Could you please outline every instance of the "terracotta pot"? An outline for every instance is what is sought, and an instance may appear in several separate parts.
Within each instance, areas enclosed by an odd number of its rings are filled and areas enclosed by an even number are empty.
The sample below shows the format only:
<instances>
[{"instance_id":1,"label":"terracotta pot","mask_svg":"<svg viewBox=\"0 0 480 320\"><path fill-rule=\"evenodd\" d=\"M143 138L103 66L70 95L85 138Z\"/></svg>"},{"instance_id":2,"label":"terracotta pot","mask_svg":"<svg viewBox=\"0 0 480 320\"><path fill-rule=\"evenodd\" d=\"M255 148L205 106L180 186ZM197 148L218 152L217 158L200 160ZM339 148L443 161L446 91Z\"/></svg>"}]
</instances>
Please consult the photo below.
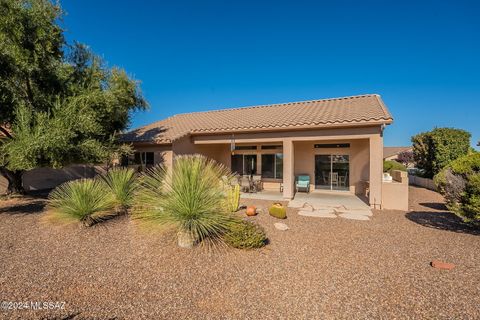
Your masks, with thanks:
<instances>
[{"instance_id":1,"label":"terracotta pot","mask_svg":"<svg viewBox=\"0 0 480 320\"><path fill-rule=\"evenodd\" d=\"M248 206L246 212L247 216L255 216L257 214L256 209L256 207L254 206Z\"/></svg>"}]
</instances>

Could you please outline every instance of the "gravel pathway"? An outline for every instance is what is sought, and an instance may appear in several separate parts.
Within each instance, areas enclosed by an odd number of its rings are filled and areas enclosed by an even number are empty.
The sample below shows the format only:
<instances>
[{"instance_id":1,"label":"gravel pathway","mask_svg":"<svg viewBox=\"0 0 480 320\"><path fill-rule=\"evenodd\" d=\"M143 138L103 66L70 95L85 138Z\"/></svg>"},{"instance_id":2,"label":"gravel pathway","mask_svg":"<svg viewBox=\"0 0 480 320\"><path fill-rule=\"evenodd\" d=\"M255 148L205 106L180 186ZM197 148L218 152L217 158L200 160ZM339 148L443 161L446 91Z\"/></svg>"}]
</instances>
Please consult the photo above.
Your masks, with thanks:
<instances>
[{"instance_id":1,"label":"gravel pathway","mask_svg":"<svg viewBox=\"0 0 480 320\"><path fill-rule=\"evenodd\" d=\"M419 318L470 319L480 318L480 233L464 225L453 215L447 212L439 195L425 189L411 188L411 212L375 211L369 222L341 219L321 219L297 215L294 208L288 208L288 219L280 221L264 213L252 218L265 227L271 243L262 250L244 251L226 248L213 251L201 247L193 250L178 249L167 236L142 231L126 217L120 217L88 229L69 226L53 226L43 221L43 199L0 201L0 301L65 301L65 310L34 310L0 311L0 318L13 319L199 319L325 319ZM453 263L457 266L451 271L433 269L429 264L433 258ZM274 228L275 221L288 224L289 230L283 232ZM241 201L246 204L269 205L269 201L255 200Z\"/></svg>"}]
</instances>

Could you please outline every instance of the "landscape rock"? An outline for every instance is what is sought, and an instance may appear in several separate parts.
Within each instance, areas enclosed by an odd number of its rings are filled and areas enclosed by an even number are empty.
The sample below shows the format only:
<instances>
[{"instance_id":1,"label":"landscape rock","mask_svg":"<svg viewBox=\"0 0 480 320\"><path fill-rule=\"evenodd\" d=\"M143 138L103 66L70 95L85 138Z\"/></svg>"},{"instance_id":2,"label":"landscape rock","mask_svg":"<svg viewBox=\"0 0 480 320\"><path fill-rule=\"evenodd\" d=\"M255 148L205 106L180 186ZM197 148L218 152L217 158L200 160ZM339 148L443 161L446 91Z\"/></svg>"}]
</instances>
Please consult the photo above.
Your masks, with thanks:
<instances>
[{"instance_id":1,"label":"landscape rock","mask_svg":"<svg viewBox=\"0 0 480 320\"><path fill-rule=\"evenodd\" d=\"M363 215L354 213L343 213L338 215L340 216L340 217L348 219L357 220L370 220L368 216Z\"/></svg>"},{"instance_id":2,"label":"landscape rock","mask_svg":"<svg viewBox=\"0 0 480 320\"><path fill-rule=\"evenodd\" d=\"M282 223L274 223L275 228L279 230L284 231L288 230L289 228L286 224Z\"/></svg>"},{"instance_id":3,"label":"landscape rock","mask_svg":"<svg viewBox=\"0 0 480 320\"><path fill-rule=\"evenodd\" d=\"M334 213L332 209L323 209L321 210L308 211L300 210L298 213L299 215L311 217L326 218L335 218L337 217Z\"/></svg>"}]
</instances>

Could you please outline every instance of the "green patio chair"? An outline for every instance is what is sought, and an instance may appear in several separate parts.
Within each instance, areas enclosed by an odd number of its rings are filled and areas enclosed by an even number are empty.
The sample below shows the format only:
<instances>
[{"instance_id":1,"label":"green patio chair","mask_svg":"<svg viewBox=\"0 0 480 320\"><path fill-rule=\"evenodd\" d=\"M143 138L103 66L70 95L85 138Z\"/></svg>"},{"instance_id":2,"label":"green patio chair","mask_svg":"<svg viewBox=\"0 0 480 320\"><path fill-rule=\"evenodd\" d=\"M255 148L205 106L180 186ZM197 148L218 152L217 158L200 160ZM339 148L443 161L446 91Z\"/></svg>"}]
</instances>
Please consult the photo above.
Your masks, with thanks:
<instances>
[{"instance_id":1,"label":"green patio chair","mask_svg":"<svg viewBox=\"0 0 480 320\"><path fill-rule=\"evenodd\" d=\"M308 194L310 190L310 176L308 175L298 175L296 181L296 189L297 193L300 189L305 189L305 190Z\"/></svg>"}]
</instances>

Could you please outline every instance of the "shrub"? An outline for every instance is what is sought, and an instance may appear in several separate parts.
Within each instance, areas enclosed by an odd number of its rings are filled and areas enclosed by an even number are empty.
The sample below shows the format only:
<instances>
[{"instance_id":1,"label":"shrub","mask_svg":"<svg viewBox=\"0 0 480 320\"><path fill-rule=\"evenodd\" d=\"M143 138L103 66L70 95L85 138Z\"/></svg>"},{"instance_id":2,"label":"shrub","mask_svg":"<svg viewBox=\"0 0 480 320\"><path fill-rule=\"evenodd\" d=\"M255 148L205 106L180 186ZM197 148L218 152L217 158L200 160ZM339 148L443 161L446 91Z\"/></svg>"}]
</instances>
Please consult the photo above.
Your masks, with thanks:
<instances>
[{"instance_id":1,"label":"shrub","mask_svg":"<svg viewBox=\"0 0 480 320\"><path fill-rule=\"evenodd\" d=\"M229 212L234 212L238 211L240 199L240 186L237 184L233 186L228 185L226 191L226 205L228 209Z\"/></svg>"},{"instance_id":2,"label":"shrub","mask_svg":"<svg viewBox=\"0 0 480 320\"><path fill-rule=\"evenodd\" d=\"M470 144L470 133L463 130L450 128L436 128L429 132L420 133L412 138L414 159L416 163L416 167L425 171L425 177L431 178L452 161L469 153L471 149Z\"/></svg>"},{"instance_id":3,"label":"shrub","mask_svg":"<svg viewBox=\"0 0 480 320\"><path fill-rule=\"evenodd\" d=\"M388 172L390 173L394 170L407 171L407 168L402 164L396 161L388 160L387 160L383 162L383 172Z\"/></svg>"},{"instance_id":4,"label":"shrub","mask_svg":"<svg viewBox=\"0 0 480 320\"><path fill-rule=\"evenodd\" d=\"M107 175L100 176L107 186L112 195L114 199L117 212L126 213L133 203L134 199L135 192L137 187L135 172L132 168L116 168L108 171Z\"/></svg>"},{"instance_id":5,"label":"shrub","mask_svg":"<svg viewBox=\"0 0 480 320\"><path fill-rule=\"evenodd\" d=\"M111 209L114 204L114 200L109 192L105 189L105 185L101 181L94 179L84 179L67 182L61 185L51 192L48 202L49 213L52 218L56 220L73 221L79 221L88 227L112 215Z\"/></svg>"},{"instance_id":6,"label":"shrub","mask_svg":"<svg viewBox=\"0 0 480 320\"><path fill-rule=\"evenodd\" d=\"M225 167L202 156L196 155L176 156L173 168L168 174L164 167L156 167L147 171L141 181L139 190L138 203L134 211L135 217L145 222L167 228L171 227L176 231L180 246L189 247L196 243L207 239L220 240L222 236L236 219L225 207L225 201L224 184L221 177L231 177L230 171Z\"/></svg>"},{"instance_id":7,"label":"shrub","mask_svg":"<svg viewBox=\"0 0 480 320\"><path fill-rule=\"evenodd\" d=\"M245 220L241 220L243 221L237 223L233 223L229 230L225 233L224 238L225 242L229 245L235 248L244 249L251 249L260 248L266 245L268 241L268 239L265 233L264 229L255 223Z\"/></svg>"},{"instance_id":8,"label":"shrub","mask_svg":"<svg viewBox=\"0 0 480 320\"><path fill-rule=\"evenodd\" d=\"M480 223L480 153L475 153L457 159L451 163L435 176L434 180L439 190L445 197L446 202L449 209L468 222Z\"/></svg>"},{"instance_id":9,"label":"shrub","mask_svg":"<svg viewBox=\"0 0 480 320\"><path fill-rule=\"evenodd\" d=\"M278 203L274 203L269 209L269 213L270 215L279 219L285 219L286 217L286 208L282 205Z\"/></svg>"}]
</instances>

